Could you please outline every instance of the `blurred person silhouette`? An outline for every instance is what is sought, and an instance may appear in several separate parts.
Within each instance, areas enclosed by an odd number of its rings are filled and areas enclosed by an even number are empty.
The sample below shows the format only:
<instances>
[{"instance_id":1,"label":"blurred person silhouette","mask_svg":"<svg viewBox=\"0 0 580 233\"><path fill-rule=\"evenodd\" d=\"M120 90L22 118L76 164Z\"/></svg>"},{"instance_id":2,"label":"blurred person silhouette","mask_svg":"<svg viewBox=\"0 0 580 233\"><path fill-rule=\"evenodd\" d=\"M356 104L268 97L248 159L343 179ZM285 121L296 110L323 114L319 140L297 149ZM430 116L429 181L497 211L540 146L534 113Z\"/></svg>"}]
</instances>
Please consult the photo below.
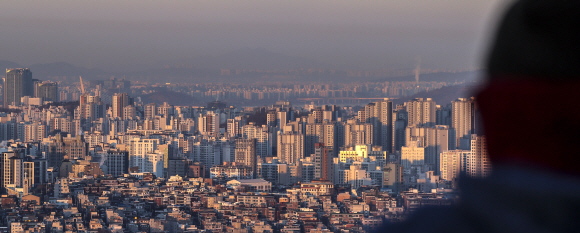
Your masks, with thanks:
<instances>
[{"instance_id":1,"label":"blurred person silhouette","mask_svg":"<svg viewBox=\"0 0 580 233\"><path fill-rule=\"evenodd\" d=\"M521 0L513 3L501 21L488 55L486 81L483 88L479 90L476 99L480 111L487 142L488 155L493 167L493 173L488 177L479 179L462 177L459 182L460 200L453 206L428 208L417 210L404 222L384 225L378 232L580 232L580 44L580 0Z\"/></svg>"}]
</instances>

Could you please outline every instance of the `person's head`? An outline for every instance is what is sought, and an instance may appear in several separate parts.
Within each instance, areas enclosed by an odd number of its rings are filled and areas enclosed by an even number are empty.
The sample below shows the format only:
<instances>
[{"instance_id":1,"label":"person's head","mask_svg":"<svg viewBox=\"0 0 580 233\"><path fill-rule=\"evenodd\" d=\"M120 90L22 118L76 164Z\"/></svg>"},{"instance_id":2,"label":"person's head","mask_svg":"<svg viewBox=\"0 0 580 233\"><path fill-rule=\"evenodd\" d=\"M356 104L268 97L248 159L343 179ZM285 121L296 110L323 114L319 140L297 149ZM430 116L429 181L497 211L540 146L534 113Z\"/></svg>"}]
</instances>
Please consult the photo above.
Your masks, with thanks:
<instances>
[{"instance_id":1,"label":"person's head","mask_svg":"<svg viewBox=\"0 0 580 233\"><path fill-rule=\"evenodd\" d=\"M529 166L561 172L580 175L580 152L576 145L580 143L580 1L564 0L522 0L516 2L509 9L500 24L490 50L487 62L486 87L477 95L477 102L480 109L488 145L489 155L493 165L514 165Z\"/></svg>"}]
</instances>

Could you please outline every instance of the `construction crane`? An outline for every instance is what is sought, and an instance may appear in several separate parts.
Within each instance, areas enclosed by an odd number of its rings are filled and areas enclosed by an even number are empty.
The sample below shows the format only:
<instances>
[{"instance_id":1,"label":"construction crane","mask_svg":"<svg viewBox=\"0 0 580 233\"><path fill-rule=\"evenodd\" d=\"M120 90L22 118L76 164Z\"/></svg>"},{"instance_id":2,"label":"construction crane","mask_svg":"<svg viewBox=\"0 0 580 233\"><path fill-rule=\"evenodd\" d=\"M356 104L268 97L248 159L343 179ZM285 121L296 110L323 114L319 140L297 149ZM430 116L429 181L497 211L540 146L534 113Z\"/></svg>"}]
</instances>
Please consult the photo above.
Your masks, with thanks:
<instances>
[{"instance_id":1,"label":"construction crane","mask_svg":"<svg viewBox=\"0 0 580 233\"><path fill-rule=\"evenodd\" d=\"M83 83L82 78L83 77L79 76L80 80L81 90L81 95L86 93L85 92L85 91Z\"/></svg>"}]
</instances>

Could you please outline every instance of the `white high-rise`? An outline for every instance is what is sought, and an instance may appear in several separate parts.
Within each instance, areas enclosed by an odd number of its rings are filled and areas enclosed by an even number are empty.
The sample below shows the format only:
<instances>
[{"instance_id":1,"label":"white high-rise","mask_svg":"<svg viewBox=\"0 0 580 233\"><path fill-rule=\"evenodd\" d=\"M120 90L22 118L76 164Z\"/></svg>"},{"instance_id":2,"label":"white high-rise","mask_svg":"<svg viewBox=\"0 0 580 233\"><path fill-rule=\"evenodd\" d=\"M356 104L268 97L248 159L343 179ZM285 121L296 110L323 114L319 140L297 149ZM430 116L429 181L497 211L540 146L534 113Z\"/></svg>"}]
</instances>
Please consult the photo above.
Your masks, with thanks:
<instances>
[{"instance_id":1,"label":"white high-rise","mask_svg":"<svg viewBox=\"0 0 580 233\"><path fill-rule=\"evenodd\" d=\"M334 155L338 152L336 147L337 143L336 127L335 123L321 123L323 124L315 123L306 124L305 140L305 144L306 154L310 155L315 153L315 143L323 143L328 150L328 154Z\"/></svg>"},{"instance_id":2,"label":"white high-rise","mask_svg":"<svg viewBox=\"0 0 580 233\"><path fill-rule=\"evenodd\" d=\"M251 139L256 139L256 154L263 158L272 155L272 136L270 130L269 132L269 127L265 126L256 126L253 121L249 124L242 127L242 133L244 138Z\"/></svg>"},{"instance_id":3,"label":"white high-rise","mask_svg":"<svg viewBox=\"0 0 580 233\"><path fill-rule=\"evenodd\" d=\"M304 135L301 133L290 131L286 131L277 135L277 156L280 162L291 164L296 164L299 160L304 158L304 150L305 152L304 143Z\"/></svg>"},{"instance_id":4,"label":"white high-rise","mask_svg":"<svg viewBox=\"0 0 580 233\"><path fill-rule=\"evenodd\" d=\"M217 113L212 112L208 112L204 115L199 116L198 121L198 129L200 133L200 134L204 135L217 136L219 133L219 127L220 123L219 114Z\"/></svg>"},{"instance_id":5,"label":"white high-rise","mask_svg":"<svg viewBox=\"0 0 580 233\"><path fill-rule=\"evenodd\" d=\"M458 148L468 150L469 150L469 144L464 142L463 148L461 148L461 140L463 139L468 141L473 133L474 127L474 105L475 103L474 98L467 99L465 98L460 98L452 102L451 107L451 123L452 135L454 135L454 140L451 145L452 149Z\"/></svg>"},{"instance_id":6,"label":"white high-rise","mask_svg":"<svg viewBox=\"0 0 580 233\"><path fill-rule=\"evenodd\" d=\"M459 176L460 172L462 169L462 162L464 158L471 157L471 150L449 150L451 151L442 152L440 155L440 178L449 181L455 181Z\"/></svg>"},{"instance_id":7,"label":"white high-rise","mask_svg":"<svg viewBox=\"0 0 580 233\"><path fill-rule=\"evenodd\" d=\"M465 171L469 176L474 177L485 177L489 175L492 170L491 163L487 154L486 144L486 140L485 136L483 136L472 134L471 137L471 151L470 156L466 156L464 164L465 164Z\"/></svg>"},{"instance_id":8,"label":"white high-rise","mask_svg":"<svg viewBox=\"0 0 580 233\"><path fill-rule=\"evenodd\" d=\"M147 160L147 154L155 151L159 142L159 139L149 139L133 138L130 142L130 149L129 153L130 167L139 167L139 171L141 172L145 171L145 164Z\"/></svg>"},{"instance_id":9,"label":"white high-rise","mask_svg":"<svg viewBox=\"0 0 580 233\"><path fill-rule=\"evenodd\" d=\"M393 122L392 118L393 106L392 101L386 98L383 100L368 104L365 107L364 116L359 116L360 121L363 122L372 124L373 130L373 144L378 145L383 147L383 150L392 152L392 128ZM359 113L363 113L359 111Z\"/></svg>"},{"instance_id":10,"label":"white high-rise","mask_svg":"<svg viewBox=\"0 0 580 233\"><path fill-rule=\"evenodd\" d=\"M408 116L407 115L408 122L407 126L434 126L436 121L436 103L430 98L422 99L424 98L416 98L406 103L406 109Z\"/></svg>"},{"instance_id":11,"label":"white high-rise","mask_svg":"<svg viewBox=\"0 0 580 233\"><path fill-rule=\"evenodd\" d=\"M439 174L439 169L440 159L439 157L442 152L448 151L449 147L449 131L448 126L444 125L438 125L434 127L418 127L412 126L406 128L406 145L414 144L418 143L417 146L425 148L424 150L425 154L425 164L428 165L427 169L430 170L435 171L436 174Z\"/></svg>"},{"instance_id":12,"label":"white high-rise","mask_svg":"<svg viewBox=\"0 0 580 233\"><path fill-rule=\"evenodd\" d=\"M125 107L129 105L129 97L127 93L117 93L113 95L112 100L112 117L115 118L123 118L124 110L123 112L124 108Z\"/></svg>"},{"instance_id":13,"label":"white high-rise","mask_svg":"<svg viewBox=\"0 0 580 233\"><path fill-rule=\"evenodd\" d=\"M353 119L349 120L344 125L344 146L354 146L362 144L373 144L373 125L369 123L360 123Z\"/></svg>"},{"instance_id":14,"label":"white high-rise","mask_svg":"<svg viewBox=\"0 0 580 233\"><path fill-rule=\"evenodd\" d=\"M417 142L415 143L410 143L410 145L409 146L405 146L401 148L401 164L405 170L409 169L413 166L423 166L425 163L425 148L423 147L419 147Z\"/></svg>"}]
</instances>

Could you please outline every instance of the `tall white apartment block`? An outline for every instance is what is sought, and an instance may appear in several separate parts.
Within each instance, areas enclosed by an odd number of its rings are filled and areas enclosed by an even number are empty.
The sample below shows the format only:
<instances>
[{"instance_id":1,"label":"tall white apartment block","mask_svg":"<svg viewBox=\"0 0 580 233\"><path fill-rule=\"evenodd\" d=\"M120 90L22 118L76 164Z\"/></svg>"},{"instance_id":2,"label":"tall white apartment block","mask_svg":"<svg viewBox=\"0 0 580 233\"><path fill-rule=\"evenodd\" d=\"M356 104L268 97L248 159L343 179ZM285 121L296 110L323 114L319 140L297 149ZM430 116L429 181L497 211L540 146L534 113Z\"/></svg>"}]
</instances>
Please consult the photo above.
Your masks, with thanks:
<instances>
[{"instance_id":1,"label":"tall white apartment block","mask_svg":"<svg viewBox=\"0 0 580 233\"><path fill-rule=\"evenodd\" d=\"M130 142L130 149L129 153L130 167L139 167L140 172L144 171L145 167L145 163L147 160L147 154L155 151L159 142L159 139L151 139L133 138Z\"/></svg>"},{"instance_id":2,"label":"tall white apartment block","mask_svg":"<svg viewBox=\"0 0 580 233\"><path fill-rule=\"evenodd\" d=\"M413 166L423 166L425 163L425 149L424 147L420 147L419 148L418 143L410 143L410 145L409 146L405 146L401 148L401 164L405 170L409 169Z\"/></svg>"},{"instance_id":3,"label":"tall white apartment block","mask_svg":"<svg viewBox=\"0 0 580 233\"><path fill-rule=\"evenodd\" d=\"M463 146L465 148L461 148L461 139L465 139L469 140L474 129L474 98L467 99L465 98L460 98L452 102L451 107L451 123L452 135L454 135L454 140L452 143L452 149L458 148L461 149L469 150L469 144Z\"/></svg>"},{"instance_id":4,"label":"tall white apartment block","mask_svg":"<svg viewBox=\"0 0 580 233\"><path fill-rule=\"evenodd\" d=\"M254 122L250 122L249 124L242 127L242 133L244 138L251 139L256 139L256 154L263 158L272 155L272 134L269 130L269 127L265 126L258 126L254 125Z\"/></svg>"},{"instance_id":5,"label":"tall white apartment block","mask_svg":"<svg viewBox=\"0 0 580 233\"><path fill-rule=\"evenodd\" d=\"M451 151L442 152L440 156L440 178L449 181L453 181L457 180L462 169L462 163L465 158L471 157L471 150L449 150Z\"/></svg>"},{"instance_id":6,"label":"tall white apartment block","mask_svg":"<svg viewBox=\"0 0 580 233\"><path fill-rule=\"evenodd\" d=\"M408 122L408 126L434 126L436 121L436 103L430 98L422 99L424 98L416 98L406 103L406 109L408 116L407 115Z\"/></svg>"},{"instance_id":7,"label":"tall white apartment block","mask_svg":"<svg viewBox=\"0 0 580 233\"><path fill-rule=\"evenodd\" d=\"M284 163L293 164L297 164L299 160L304 158L304 150L305 152L304 144L304 140L305 136L301 133L289 131L281 133L277 134L277 156L280 162Z\"/></svg>"},{"instance_id":8,"label":"tall white apartment block","mask_svg":"<svg viewBox=\"0 0 580 233\"><path fill-rule=\"evenodd\" d=\"M469 176L474 177L484 177L489 176L492 170L491 163L487 154L486 145L486 140L485 136L483 136L472 134L471 137L471 152L470 156L466 156L465 161L465 171Z\"/></svg>"},{"instance_id":9,"label":"tall white apartment block","mask_svg":"<svg viewBox=\"0 0 580 233\"><path fill-rule=\"evenodd\" d=\"M360 121L363 122L372 124L373 130L373 145L378 145L383 147L383 150L392 152L392 129L393 121L392 123L393 102L386 98L383 100L368 104L365 107L364 116L359 116Z\"/></svg>"}]
</instances>

